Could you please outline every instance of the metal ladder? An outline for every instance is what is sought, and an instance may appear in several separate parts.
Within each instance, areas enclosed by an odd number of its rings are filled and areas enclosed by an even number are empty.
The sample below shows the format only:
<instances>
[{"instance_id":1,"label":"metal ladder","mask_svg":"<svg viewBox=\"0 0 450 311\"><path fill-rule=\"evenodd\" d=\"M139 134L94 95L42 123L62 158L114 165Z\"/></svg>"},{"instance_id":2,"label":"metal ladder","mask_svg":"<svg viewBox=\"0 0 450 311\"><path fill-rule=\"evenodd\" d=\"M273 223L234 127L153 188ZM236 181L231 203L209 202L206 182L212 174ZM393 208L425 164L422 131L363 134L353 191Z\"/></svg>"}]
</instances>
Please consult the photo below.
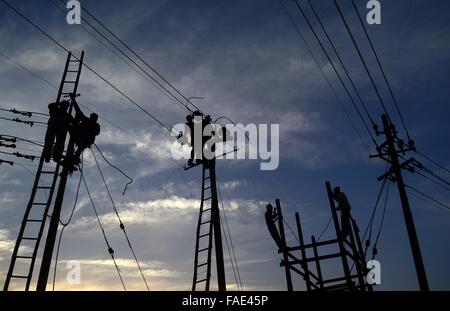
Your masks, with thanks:
<instances>
[{"instance_id":1,"label":"metal ladder","mask_svg":"<svg viewBox=\"0 0 450 311\"><path fill-rule=\"evenodd\" d=\"M209 165L203 165L202 180L202 189L200 210L196 234L195 257L194 262L193 291L197 290L199 285L204 283L204 290L209 291L210 284L211 270L212 241L213 235L212 206L212 196L211 171Z\"/></svg>"},{"instance_id":2,"label":"metal ladder","mask_svg":"<svg viewBox=\"0 0 450 311\"><path fill-rule=\"evenodd\" d=\"M12 279L16 279L26 280L25 291L30 290L34 267L38 253L40 241L43 235L45 226L52 200L60 169L60 164L52 162L48 164L44 163L44 154L42 153L30 197L22 222L18 237L13 252L9 269L6 278L4 286L4 291L8 291ZM60 102L62 97L76 94L78 86L83 60L84 53L82 53L81 58L77 59L69 52L66 62L64 71L57 97L56 102Z\"/></svg>"}]
</instances>

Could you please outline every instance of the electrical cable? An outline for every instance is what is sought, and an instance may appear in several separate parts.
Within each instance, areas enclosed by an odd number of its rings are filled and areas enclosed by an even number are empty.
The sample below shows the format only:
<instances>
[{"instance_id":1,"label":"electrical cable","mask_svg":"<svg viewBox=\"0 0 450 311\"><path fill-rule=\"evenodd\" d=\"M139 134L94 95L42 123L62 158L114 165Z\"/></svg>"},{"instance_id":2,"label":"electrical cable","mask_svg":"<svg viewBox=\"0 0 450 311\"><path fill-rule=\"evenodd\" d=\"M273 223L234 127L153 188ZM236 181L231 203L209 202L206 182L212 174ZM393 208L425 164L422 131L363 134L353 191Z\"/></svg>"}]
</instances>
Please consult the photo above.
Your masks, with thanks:
<instances>
[{"instance_id":1,"label":"electrical cable","mask_svg":"<svg viewBox=\"0 0 450 311\"><path fill-rule=\"evenodd\" d=\"M108 249L108 253L109 253L111 257L116 270L124 290L126 291L126 289L121 273L121 271L118 266L115 259L114 255L114 251L111 247L108 240L102 224L96 208L93 200L89 190L83 174L81 174L81 177L83 181L86 190L92 206L100 228L104 239Z\"/></svg>"},{"instance_id":2,"label":"electrical cable","mask_svg":"<svg viewBox=\"0 0 450 311\"><path fill-rule=\"evenodd\" d=\"M218 181L216 182L219 196L221 203L223 213L227 231L229 236L231 248L234 260L236 266L236 270L241 290L244 290L242 283L242 282L238 265L238 262L236 258L235 250L233 241L231 235L231 231L229 227L228 221L225 209L225 206L223 202L223 199ZM231 256L230 254L230 258L231 260ZM239 285L238 288L239 290Z\"/></svg>"},{"instance_id":3,"label":"electrical cable","mask_svg":"<svg viewBox=\"0 0 450 311\"><path fill-rule=\"evenodd\" d=\"M106 189L108 195L112 205L114 211L118 219L121 228L127 241L129 247L132 253L143 280L148 291L150 291L148 284L140 264L130 240L127 233L124 225L122 221L117 208L113 199L105 178L102 172L99 164L96 157L95 153L91 150L94 159L102 180Z\"/></svg>"},{"instance_id":4,"label":"electrical cable","mask_svg":"<svg viewBox=\"0 0 450 311\"><path fill-rule=\"evenodd\" d=\"M129 182L127 183L126 184L122 194L124 196L127 190L127 187L133 182L133 178L129 177L125 172L113 164L108 160L106 158L101 150L95 142L94 145L102 157L105 162L113 168L118 171L125 177L129 179Z\"/></svg>"},{"instance_id":5,"label":"electrical cable","mask_svg":"<svg viewBox=\"0 0 450 311\"><path fill-rule=\"evenodd\" d=\"M387 86L390 94L392 98L397 111L400 117L403 126L407 135L409 141L412 141L411 137L408 130L406 123L396 98L394 95L392 88L386 74L380 59L377 52L376 51L373 43L368 33L367 28L357 8L354 0L352 0L352 5L357 15L361 25L364 30L365 35L369 43L373 53L375 56L378 65L380 69Z\"/></svg>"},{"instance_id":6,"label":"electrical cable","mask_svg":"<svg viewBox=\"0 0 450 311\"><path fill-rule=\"evenodd\" d=\"M84 63L84 66L95 75L100 79L107 84L126 99L140 110L159 124L165 129L169 131L173 135L172 130L168 127L161 121L152 114L150 113L127 95L113 84L101 75L90 66L86 63ZM22 13L5 0L0 0L2 2L17 14L47 37L49 39L66 52L69 53L71 52L60 43L56 40L44 30L28 18ZM74 55L73 56L76 60L80 61L81 60Z\"/></svg>"},{"instance_id":7,"label":"electrical cable","mask_svg":"<svg viewBox=\"0 0 450 311\"><path fill-rule=\"evenodd\" d=\"M338 0L333 0L333 1L338 12L350 37L353 44L364 67L379 100L384 111L389 118L389 114L386 107L379 90L371 73L365 60L352 32L339 5L337 1Z\"/></svg>"},{"instance_id":8,"label":"electrical cable","mask_svg":"<svg viewBox=\"0 0 450 311\"><path fill-rule=\"evenodd\" d=\"M367 153L371 153L370 152L369 148L362 136L357 127L339 96L338 96L336 91L331 82L328 78L319 62L305 38L301 32L298 26L282 1L283 0L279 0L280 3L284 11L293 25L298 35L304 44L312 58L314 62L320 71L325 80L327 84L330 88L340 107L343 111L350 123L353 129L361 141L367 152Z\"/></svg>"},{"instance_id":9,"label":"electrical cable","mask_svg":"<svg viewBox=\"0 0 450 311\"><path fill-rule=\"evenodd\" d=\"M298 9L305 20L310 29L321 48L328 60L333 69L336 74L346 93L350 99L354 107L357 112L359 117L363 123L365 128L370 136L373 143L378 147L378 145L366 121L356 103L350 92L344 82L335 65L320 39L319 38L317 33L311 23L302 7L299 3L298 0L294 0Z\"/></svg>"},{"instance_id":10,"label":"electrical cable","mask_svg":"<svg viewBox=\"0 0 450 311\"><path fill-rule=\"evenodd\" d=\"M80 171L80 175L77 187L74 203L68 219L66 222L62 222L60 218L60 223L62 226L59 237L57 247L55 258L55 262L53 274L53 281L52 290L55 291L55 287L57 271L58 262L60 249L62 238L64 231L68 225L69 225L72 219L77 206L82 178L83 170L83 154L82 153L81 158Z\"/></svg>"}]
</instances>

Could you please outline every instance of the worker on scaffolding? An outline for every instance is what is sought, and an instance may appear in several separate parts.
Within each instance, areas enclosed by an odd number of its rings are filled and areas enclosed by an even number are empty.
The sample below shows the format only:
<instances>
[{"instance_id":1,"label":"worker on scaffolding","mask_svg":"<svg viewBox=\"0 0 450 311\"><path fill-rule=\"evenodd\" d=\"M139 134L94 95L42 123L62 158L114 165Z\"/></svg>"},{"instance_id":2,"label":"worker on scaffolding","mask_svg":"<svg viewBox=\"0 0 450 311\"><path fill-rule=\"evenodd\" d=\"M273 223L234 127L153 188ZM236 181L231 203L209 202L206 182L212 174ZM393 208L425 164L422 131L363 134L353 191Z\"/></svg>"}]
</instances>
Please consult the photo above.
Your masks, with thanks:
<instances>
[{"instance_id":1,"label":"worker on scaffolding","mask_svg":"<svg viewBox=\"0 0 450 311\"><path fill-rule=\"evenodd\" d=\"M73 165L78 165L80 162L80 157L82 153L85 149L90 147L95 141L96 136L100 135L100 126L97 121L98 121L98 116L96 113L92 113L88 118L81 110L74 97L72 100L73 106L76 112L75 118L73 126L71 130L71 134L77 147L73 157Z\"/></svg>"},{"instance_id":2,"label":"worker on scaffolding","mask_svg":"<svg viewBox=\"0 0 450 311\"><path fill-rule=\"evenodd\" d=\"M52 155L55 162L59 162L61 160L64 149L65 140L65 136L73 120L71 116L68 112L68 108L70 107L70 103L67 101L63 101L59 103L50 103L48 106L50 116L48 122L47 131L45 137L45 141L43 153L45 162L50 162Z\"/></svg>"},{"instance_id":3,"label":"worker on scaffolding","mask_svg":"<svg viewBox=\"0 0 450 311\"><path fill-rule=\"evenodd\" d=\"M350 209L351 211L351 206L349 202L345 193L341 192L340 187L335 187L333 195L334 199L338 204L338 208L337 206L336 210L341 211L341 229L342 237L344 238L348 236L350 234L351 230L351 216Z\"/></svg>"}]
</instances>

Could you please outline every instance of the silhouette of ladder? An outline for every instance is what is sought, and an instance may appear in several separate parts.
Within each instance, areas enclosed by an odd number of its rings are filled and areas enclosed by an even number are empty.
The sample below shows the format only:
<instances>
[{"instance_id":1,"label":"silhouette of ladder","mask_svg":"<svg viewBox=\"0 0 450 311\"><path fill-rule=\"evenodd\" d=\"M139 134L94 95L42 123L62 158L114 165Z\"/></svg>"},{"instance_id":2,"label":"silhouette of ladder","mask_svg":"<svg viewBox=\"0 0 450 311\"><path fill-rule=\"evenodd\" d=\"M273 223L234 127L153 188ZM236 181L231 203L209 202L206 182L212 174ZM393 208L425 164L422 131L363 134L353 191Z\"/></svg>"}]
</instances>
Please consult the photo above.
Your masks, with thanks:
<instances>
[{"instance_id":1,"label":"silhouette of ladder","mask_svg":"<svg viewBox=\"0 0 450 311\"><path fill-rule=\"evenodd\" d=\"M210 286L211 268L212 243L213 231L212 206L212 199L213 197L211 181L211 171L209 165L203 165L202 180L202 189L200 210L196 234L195 257L194 262L193 291L195 291L200 284L204 284L204 290L208 291Z\"/></svg>"},{"instance_id":2,"label":"silhouette of ladder","mask_svg":"<svg viewBox=\"0 0 450 311\"><path fill-rule=\"evenodd\" d=\"M13 252L9 268L4 285L4 291L8 290L12 279L17 279L26 280L25 289L27 292L30 287L32 279L34 267L37 258L39 247L52 201L55 188L58 178L60 168L60 164L52 162L48 163L44 163L44 153L42 153L33 186ZM64 70L56 101L58 104L63 96L68 97L72 94L76 94L83 62L83 52L79 60L74 58L69 51Z\"/></svg>"},{"instance_id":3,"label":"silhouette of ladder","mask_svg":"<svg viewBox=\"0 0 450 311\"><path fill-rule=\"evenodd\" d=\"M280 253L284 256L279 266L284 267L285 271L288 291L293 291L293 285L291 271L299 275L304 279L307 290L332 291L348 290L349 291L373 291L372 286L366 278L368 271L364 252L360 238L360 231L354 219L350 215L350 228L347 235L343 234L342 225L339 221L331 184L327 181L326 186L332 216L332 220L335 228L336 238L322 241L317 241L314 235L311 238L311 243L306 244L303 235L299 214L295 213L298 239L299 246L288 246L286 240L284 229L284 223L280 201L277 199L275 208L269 203L265 217L269 232L277 245ZM333 272L324 270L325 266L321 262L328 262L331 260L339 260L342 268L343 275L336 276L325 278L325 272ZM300 252L300 257L294 253ZM355 268L355 272L353 273L353 267Z\"/></svg>"}]
</instances>

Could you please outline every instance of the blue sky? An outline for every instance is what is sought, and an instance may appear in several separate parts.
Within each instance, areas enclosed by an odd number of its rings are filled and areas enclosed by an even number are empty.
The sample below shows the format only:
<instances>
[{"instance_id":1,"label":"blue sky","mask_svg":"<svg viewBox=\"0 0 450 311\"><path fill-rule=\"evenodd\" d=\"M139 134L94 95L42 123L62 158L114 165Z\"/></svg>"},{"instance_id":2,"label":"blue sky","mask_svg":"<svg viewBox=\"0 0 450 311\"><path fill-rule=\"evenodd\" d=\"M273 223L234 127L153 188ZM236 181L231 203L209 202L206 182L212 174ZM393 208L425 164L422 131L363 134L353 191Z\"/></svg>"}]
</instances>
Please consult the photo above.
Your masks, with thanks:
<instances>
[{"instance_id":1,"label":"blue sky","mask_svg":"<svg viewBox=\"0 0 450 311\"><path fill-rule=\"evenodd\" d=\"M218 175L244 287L257 290L285 290L285 283L277 252L264 224L265 204L281 198L287 221L294 225L294 212L300 212L307 237L320 234L329 217L324 181L342 186L352 203L353 213L361 228L365 228L379 188L376 178L383 173L385 164L380 160L368 158L367 153L312 59L277 0L247 1L83 1L84 5L153 65L185 95L205 97L198 105L214 117L225 115L240 123L280 123L280 167L274 171L259 171L259 161L219 161ZM135 179L125 198L121 194L125 179L107 166L102 167L153 290L190 290L201 172L195 169L184 173L170 157L171 138L156 124L85 69L80 86L81 102L137 137L132 139L101 119L102 133L96 141L109 158ZM449 165L449 106L450 30L448 1L382 1L382 23L368 28L418 148L444 165ZM137 102L170 126L184 121L185 113L78 26L67 26L64 15L49 1L11 1L12 4L76 54L85 49L87 62ZM105 289L120 291L121 287L85 193L82 188L78 209L63 239L56 289L69 290ZM0 51L55 84L59 84L66 54L1 3ZM382 267L382 285L378 288L386 290L418 289L397 192L392 187L380 242L378 259ZM431 289L449 290L450 220L448 212L411 197L411 203ZM0 284L4 280L12 250L34 178L23 168L1 165L0 173ZM0 108L13 108L45 112L48 103L55 99L55 90L0 56ZM382 111L331 0L316 0L315 5L376 121L379 122ZM87 154L85 173L129 289L144 289L117 223L91 156ZM291 1L285 1L361 133L365 133L337 80ZM348 0L341 0L342 6L380 86L382 81ZM450 197L446 191L417 176L405 172L406 182L449 204ZM44 130L0 121L0 132L43 141ZM80 260L82 264L82 283L76 287L65 283L65 261ZM63 217L67 217L74 198L78 176L74 175L67 188ZM401 126L387 93L382 89L394 121ZM227 282L233 288L233 275L227 258ZM37 147L20 145L38 154ZM366 0L357 3L363 13ZM378 212L375 229L381 216ZM440 175L446 173L433 167Z\"/></svg>"}]
</instances>

